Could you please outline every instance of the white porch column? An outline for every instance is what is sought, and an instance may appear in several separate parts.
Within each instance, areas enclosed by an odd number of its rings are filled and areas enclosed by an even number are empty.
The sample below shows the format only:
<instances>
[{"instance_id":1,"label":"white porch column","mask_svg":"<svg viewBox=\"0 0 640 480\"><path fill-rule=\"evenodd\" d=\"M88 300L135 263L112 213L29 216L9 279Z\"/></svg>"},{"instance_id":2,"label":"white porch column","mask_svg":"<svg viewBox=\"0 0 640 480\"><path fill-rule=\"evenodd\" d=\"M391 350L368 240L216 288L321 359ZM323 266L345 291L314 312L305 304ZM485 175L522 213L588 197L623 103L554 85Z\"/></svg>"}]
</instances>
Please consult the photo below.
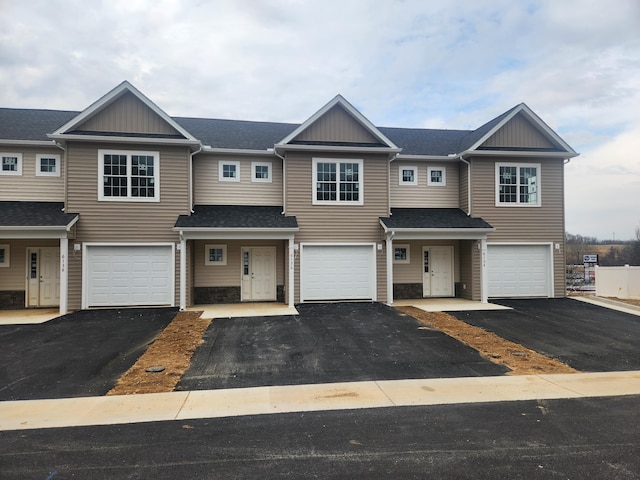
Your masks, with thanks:
<instances>
[{"instance_id":1,"label":"white porch column","mask_svg":"<svg viewBox=\"0 0 640 480\"><path fill-rule=\"evenodd\" d=\"M488 303L488 281L487 258L487 243L486 239L480 239L481 271L481 303Z\"/></svg>"},{"instance_id":2,"label":"white porch column","mask_svg":"<svg viewBox=\"0 0 640 480\"><path fill-rule=\"evenodd\" d=\"M59 307L59 311L60 315L64 315L68 313L68 239L66 238L60 238L60 284Z\"/></svg>"},{"instance_id":3,"label":"white porch column","mask_svg":"<svg viewBox=\"0 0 640 480\"><path fill-rule=\"evenodd\" d=\"M294 292L295 284L294 273L295 261L294 240L294 236L290 236L288 239L288 283L287 289L288 305L290 307L294 307Z\"/></svg>"},{"instance_id":4,"label":"white porch column","mask_svg":"<svg viewBox=\"0 0 640 480\"><path fill-rule=\"evenodd\" d=\"M186 309L186 277L187 255L187 243L181 231L180 236L180 242L179 246L180 254L180 280L180 288L179 299L180 303L179 307L181 311Z\"/></svg>"},{"instance_id":5,"label":"white porch column","mask_svg":"<svg viewBox=\"0 0 640 480\"><path fill-rule=\"evenodd\" d=\"M387 233L386 240L386 256L387 278L387 304L392 305L394 300L393 295L393 260L394 256L393 241L393 233Z\"/></svg>"}]
</instances>

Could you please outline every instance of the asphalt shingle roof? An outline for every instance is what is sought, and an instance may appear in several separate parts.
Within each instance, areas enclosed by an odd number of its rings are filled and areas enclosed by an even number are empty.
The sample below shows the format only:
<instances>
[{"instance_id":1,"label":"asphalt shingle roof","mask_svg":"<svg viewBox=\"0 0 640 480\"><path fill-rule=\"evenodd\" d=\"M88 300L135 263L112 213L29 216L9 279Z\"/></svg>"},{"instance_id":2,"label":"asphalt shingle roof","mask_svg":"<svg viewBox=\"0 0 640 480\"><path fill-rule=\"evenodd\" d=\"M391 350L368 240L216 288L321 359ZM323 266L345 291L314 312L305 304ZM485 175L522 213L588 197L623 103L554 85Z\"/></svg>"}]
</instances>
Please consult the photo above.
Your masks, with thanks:
<instances>
[{"instance_id":1,"label":"asphalt shingle roof","mask_svg":"<svg viewBox=\"0 0 640 480\"><path fill-rule=\"evenodd\" d=\"M385 226L390 229L405 229L409 228L420 229L458 229L462 228L477 229L475 228L487 229L494 228L482 218L469 217L466 213L459 209L455 208L391 208L391 217L379 217Z\"/></svg>"},{"instance_id":2,"label":"asphalt shingle roof","mask_svg":"<svg viewBox=\"0 0 640 480\"><path fill-rule=\"evenodd\" d=\"M226 205L195 205L193 215L180 215L175 225L176 228L266 228L270 229L277 228L285 228L290 229L299 227L295 216L286 216L282 214L283 208L279 206L248 206Z\"/></svg>"},{"instance_id":3,"label":"asphalt shingle roof","mask_svg":"<svg viewBox=\"0 0 640 480\"><path fill-rule=\"evenodd\" d=\"M81 112L34 109L22 109L0 108L0 139L13 140L50 140L47 136L48 133L52 133Z\"/></svg>"},{"instance_id":4,"label":"asphalt shingle roof","mask_svg":"<svg viewBox=\"0 0 640 480\"><path fill-rule=\"evenodd\" d=\"M71 223L79 214L67 213L63 212L64 204L60 202L0 201L0 228L5 227L65 227Z\"/></svg>"}]
</instances>

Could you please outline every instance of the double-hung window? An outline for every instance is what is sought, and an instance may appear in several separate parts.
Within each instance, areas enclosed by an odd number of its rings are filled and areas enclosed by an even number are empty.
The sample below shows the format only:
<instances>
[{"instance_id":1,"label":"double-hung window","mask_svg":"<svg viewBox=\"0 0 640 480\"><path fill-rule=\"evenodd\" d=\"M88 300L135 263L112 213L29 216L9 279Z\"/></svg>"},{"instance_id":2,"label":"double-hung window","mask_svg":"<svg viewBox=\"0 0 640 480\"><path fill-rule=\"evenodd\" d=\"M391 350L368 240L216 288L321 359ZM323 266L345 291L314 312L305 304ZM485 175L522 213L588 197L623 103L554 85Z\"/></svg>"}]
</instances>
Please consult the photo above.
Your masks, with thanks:
<instances>
[{"instance_id":1,"label":"double-hung window","mask_svg":"<svg viewBox=\"0 0 640 480\"><path fill-rule=\"evenodd\" d=\"M22 154L18 153L0 153L0 175L9 175L22 176Z\"/></svg>"},{"instance_id":2,"label":"double-hung window","mask_svg":"<svg viewBox=\"0 0 640 480\"><path fill-rule=\"evenodd\" d=\"M526 206L538 206L541 204L540 199L540 164L518 164L496 163L496 205L501 206L509 205Z\"/></svg>"},{"instance_id":3,"label":"double-hung window","mask_svg":"<svg viewBox=\"0 0 640 480\"><path fill-rule=\"evenodd\" d=\"M119 151L99 150L99 186L98 199L105 201L125 201L158 202L160 198L159 185L159 152Z\"/></svg>"},{"instance_id":4,"label":"double-hung window","mask_svg":"<svg viewBox=\"0 0 640 480\"><path fill-rule=\"evenodd\" d=\"M315 158L313 161L313 177L314 179L313 204L342 204L363 205L363 160L351 160Z\"/></svg>"}]
</instances>

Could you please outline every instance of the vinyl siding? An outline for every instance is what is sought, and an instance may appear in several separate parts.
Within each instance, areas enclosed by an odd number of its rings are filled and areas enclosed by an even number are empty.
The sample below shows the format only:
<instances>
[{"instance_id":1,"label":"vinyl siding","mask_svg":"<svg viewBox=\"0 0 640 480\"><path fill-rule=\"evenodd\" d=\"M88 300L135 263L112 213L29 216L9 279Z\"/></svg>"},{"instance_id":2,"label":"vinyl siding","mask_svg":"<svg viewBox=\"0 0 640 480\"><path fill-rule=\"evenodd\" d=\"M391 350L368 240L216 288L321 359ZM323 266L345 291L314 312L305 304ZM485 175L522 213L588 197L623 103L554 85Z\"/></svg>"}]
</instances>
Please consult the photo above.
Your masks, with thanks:
<instances>
[{"instance_id":1,"label":"vinyl siding","mask_svg":"<svg viewBox=\"0 0 640 480\"><path fill-rule=\"evenodd\" d=\"M128 202L98 201L98 149L125 150L133 150L129 145L107 145L73 144L68 147L68 167L69 175L67 199L67 211L80 214L76 232L76 242L107 242L130 243L178 242L178 233L171 231L179 215L189 213L188 182L188 169L189 153L188 149L179 147L145 147L144 151L160 151L160 202ZM69 305L71 309L79 309L81 294L81 252L71 252L69 262ZM176 252L176 300L178 297L179 275L179 252Z\"/></svg>"},{"instance_id":2,"label":"vinyl siding","mask_svg":"<svg viewBox=\"0 0 640 480\"><path fill-rule=\"evenodd\" d=\"M9 256L9 267L0 267L0 291L25 291L26 287L27 269L27 248L55 247L60 247L60 242L56 239L18 239L12 240L0 238L0 244L9 246L10 251Z\"/></svg>"},{"instance_id":3,"label":"vinyl siding","mask_svg":"<svg viewBox=\"0 0 640 480\"><path fill-rule=\"evenodd\" d=\"M473 212L474 217L481 217L495 227L496 231L488 234L488 242L557 243L562 247L559 251L554 249L554 278L555 296L565 296L565 269L563 260L564 242L564 180L563 159L530 161L514 158L513 163L523 164L530 163L540 164L540 191L541 207L513 206L504 207L495 205L495 161L484 159L473 159L473 180L472 184ZM499 159L498 162L504 163L505 159Z\"/></svg>"},{"instance_id":4,"label":"vinyl siding","mask_svg":"<svg viewBox=\"0 0 640 480\"><path fill-rule=\"evenodd\" d=\"M343 159L363 159L363 179L364 204L360 206L342 205L312 205L314 190L312 155L295 153L286 155L286 214L296 216L300 230L296 235L296 242L345 243L381 243L382 236L379 218L388 215L388 202L387 155L369 156L335 155L323 154L316 157ZM386 259L383 251L377 251L377 301L386 301ZM295 297L299 302L299 257L295 265L296 290Z\"/></svg>"},{"instance_id":5,"label":"vinyl siding","mask_svg":"<svg viewBox=\"0 0 640 480\"><path fill-rule=\"evenodd\" d=\"M241 285L242 263L242 255L241 251L243 247L259 247L276 246L276 285L285 285L285 250L283 241L267 241L253 240L249 241L237 240L213 240L209 241L194 241L194 287L225 287ZM205 264L205 246L211 244L223 244L227 246L227 265L215 266Z\"/></svg>"},{"instance_id":6,"label":"vinyl siding","mask_svg":"<svg viewBox=\"0 0 640 480\"><path fill-rule=\"evenodd\" d=\"M532 148L551 148L555 146L536 128L521 114L518 114L500 129L485 142L481 147L509 147Z\"/></svg>"},{"instance_id":7,"label":"vinyl siding","mask_svg":"<svg viewBox=\"0 0 640 480\"><path fill-rule=\"evenodd\" d=\"M60 202L64 201L64 152L60 149L54 147L50 148L34 148L10 146L4 147L0 145L0 153L22 153L22 176L0 175L0 200L9 201L50 201ZM58 156L60 160L60 176L36 176L36 158L37 154L49 154Z\"/></svg>"},{"instance_id":8,"label":"vinyl siding","mask_svg":"<svg viewBox=\"0 0 640 480\"><path fill-rule=\"evenodd\" d=\"M134 95L127 92L111 104L89 119L77 127L78 130L101 132L142 133L176 135L180 133L169 125L165 120L160 117Z\"/></svg>"},{"instance_id":9,"label":"vinyl siding","mask_svg":"<svg viewBox=\"0 0 640 480\"><path fill-rule=\"evenodd\" d=\"M375 137L340 106L336 105L297 136L294 141L341 142L379 143L379 140Z\"/></svg>"},{"instance_id":10,"label":"vinyl siding","mask_svg":"<svg viewBox=\"0 0 640 480\"><path fill-rule=\"evenodd\" d=\"M207 155L199 155L194 158L194 200L197 205L250 205L281 206L283 201L282 162L278 157L263 157ZM240 182L219 181L219 161L240 161ZM272 166L272 182L252 182L252 162L270 162Z\"/></svg>"},{"instance_id":11,"label":"vinyl siding","mask_svg":"<svg viewBox=\"0 0 640 480\"><path fill-rule=\"evenodd\" d=\"M458 164L425 163L405 161L395 161L390 164L390 174L391 206L399 208L459 208L460 187L459 182L459 168ZM444 168L446 172L446 186L440 186L428 185L427 171L429 167L437 167ZM400 167L417 166L418 185L399 185Z\"/></svg>"},{"instance_id":12,"label":"vinyl siding","mask_svg":"<svg viewBox=\"0 0 640 480\"><path fill-rule=\"evenodd\" d=\"M459 208L468 213L469 211L469 188L468 190L469 173L470 167L465 164L459 164Z\"/></svg>"},{"instance_id":13,"label":"vinyl siding","mask_svg":"<svg viewBox=\"0 0 640 480\"><path fill-rule=\"evenodd\" d=\"M414 241L406 241L398 240L394 242L394 247L400 245L410 245L410 264L396 263L393 264L394 284L409 283L423 283L423 278L422 265L423 267L422 248L429 246L454 246L454 282L460 281L460 241L440 241L436 240Z\"/></svg>"}]
</instances>

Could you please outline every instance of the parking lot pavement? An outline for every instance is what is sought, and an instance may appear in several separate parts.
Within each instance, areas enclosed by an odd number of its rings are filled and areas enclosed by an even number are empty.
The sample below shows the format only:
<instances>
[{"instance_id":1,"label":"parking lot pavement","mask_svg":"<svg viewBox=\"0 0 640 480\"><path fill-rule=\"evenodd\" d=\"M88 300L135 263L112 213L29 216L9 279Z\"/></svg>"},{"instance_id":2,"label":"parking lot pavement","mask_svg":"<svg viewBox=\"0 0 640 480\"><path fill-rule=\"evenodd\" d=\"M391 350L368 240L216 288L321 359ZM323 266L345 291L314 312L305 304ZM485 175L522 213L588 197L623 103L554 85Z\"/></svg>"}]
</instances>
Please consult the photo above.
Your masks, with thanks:
<instances>
[{"instance_id":1,"label":"parking lot pavement","mask_svg":"<svg viewBox=\"0 0 640 480\"><path fill-rule=\"evenodd\" d=\"M117 380L137 359L170 322L178 311L174 308L150 309L88 310L76 312L38 325L0 325L0 401L104 395L114 385Z\"/></svg>"},{"instance_id":2,"label":"parking lot pavement","mask_svg":"<svg viewBox=\"0 0 640 480\"><path fill-rule=\"evenodd\" d=\"M214 319L205 335L205 340L193 356L191 366L179 382L177 390L202 390L259 386L403 379L502 375L508 370L483 358L475 351L441 332L424 327L418 321L387 306L377 303L340 303L336 304L303 304L298 306L299 315L255 318Z\"/></svg>"},{"instance_id":3,"label":"parking lot pavement","mask_svg":"<svg viewBox=\"0 0 640 480\"><path fill-rule=\"evenodd\" d=\"M549 356L557 358L580 371L590 372L640 370L640 316L629 314L567 298L549 299L494 300L492 301L509 307L513 310L491 311L450 312L455 317L468 323L492 332L502 337Z\"/></svg>"}]
</instances>

